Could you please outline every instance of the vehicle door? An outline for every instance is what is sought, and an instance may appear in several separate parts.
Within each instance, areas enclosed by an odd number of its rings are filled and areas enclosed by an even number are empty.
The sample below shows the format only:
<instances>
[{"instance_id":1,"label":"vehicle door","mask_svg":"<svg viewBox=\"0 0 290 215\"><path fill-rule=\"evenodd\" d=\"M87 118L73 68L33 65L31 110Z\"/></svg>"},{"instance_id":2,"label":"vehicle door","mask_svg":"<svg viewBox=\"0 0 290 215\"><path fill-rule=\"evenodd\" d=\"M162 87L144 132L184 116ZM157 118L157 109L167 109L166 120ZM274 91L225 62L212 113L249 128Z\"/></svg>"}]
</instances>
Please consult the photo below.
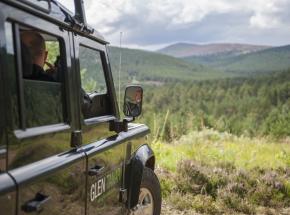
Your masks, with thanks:
<instances>
[{"instance_id":1,"label":"vehicle door","mask_svg":"<svg viewBox=\"0 0 290 215\"><path fill-rule=\"evenodd\" d=\"M85 214L85 177L84 173L86 166L86 158L84 153L75 148L70 147L74 131L78 129L75 125L73 102L72 97L69 92L72 87L72 81L69 77L71 68L70 49L69 35L67 31L52 23L30 13L0 3L1 11L5 12L6 26L5 30L10 39L9 48L11 52L10 62L5 62L7 68L5 82L7 86L7 95L5 99L7 106L5 114L8 126L7 135L8 146L7 169L17 184L17 215L29 214L58 215L67 214L76 215ZM46 43L46 47L49 52L48 60L54 59L55 67L51 74L54 80L50 81L33 77L33 60L31 50L21 39L21 35L25 33L30 34L34 32L42 36ZM50 74L46 71L46 77Z\"/></svg>"},{"instance_id":2,"label":"vehicle door","mask_svg":"<svg viewBox=\"0 0 290 215\"><path fill-rule=\"evenodd\" d=\"M10 51L7 44L9 44L9 34L7 34L7 31L4 31L6 25L5 20L1 12L0 13L0 114L0 172L0 208L1 214L12 215L16 213L15 207L16 203L16 186L12 178L8 175L6 171L7 153L7 141L5 133L6 129L5 112L6 112L5 105L5 84L4 80L5 74L4 74L7 70L5 62L9 62L11 52Z\"/></svg>"},{"instance_id":3,"label":"vehicle door","mask_svg":"<svg viewBox=\"0 0 290 215\"><path fill-rule=\"evenodd\" d=\"M80 92L80 109L82 121L82 128L83 148L88 157L87 182L88 182L87 193L87 214L92 215L100 214L104 215L122 214L123 205L120 201L120 189L122 186L122 178L125 153L125 143L121 144L117 139L118 137L115 132L109 132L109 120L115 120L118 115L116 108L116 102L113 83L111 75L109 71L105 45L93 40L80 36L75 36L75 55L78 63L76 68L79 72Z\"/></svg>"}]
</instances>

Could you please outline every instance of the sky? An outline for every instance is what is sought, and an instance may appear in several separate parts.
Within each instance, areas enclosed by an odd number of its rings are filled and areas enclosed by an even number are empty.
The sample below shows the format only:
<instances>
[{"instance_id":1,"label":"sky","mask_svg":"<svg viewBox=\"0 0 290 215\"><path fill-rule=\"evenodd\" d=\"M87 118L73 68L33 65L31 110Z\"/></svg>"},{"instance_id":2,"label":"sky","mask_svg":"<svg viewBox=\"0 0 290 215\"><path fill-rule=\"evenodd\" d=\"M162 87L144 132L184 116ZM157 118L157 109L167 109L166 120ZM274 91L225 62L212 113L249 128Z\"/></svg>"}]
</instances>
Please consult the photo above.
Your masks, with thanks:
<instances>
[{"instance_id":1,"label":"sky","mask_svg":"<svg viewBox=\"0 0 290 215\"><path fill-rule=\"evenodd\" d=\"M85 4L87 20L90 26L94 27L98 31L113 45L119 45L120 37L120 32L122 32L122 46L141 49L154 50L179 42L185 42L197 44L220 43L241 43L278 46L290 44L290 0L84 0ZM73 11L73 0L58 0L64 5Z\"/></svg>"}]
</instances>

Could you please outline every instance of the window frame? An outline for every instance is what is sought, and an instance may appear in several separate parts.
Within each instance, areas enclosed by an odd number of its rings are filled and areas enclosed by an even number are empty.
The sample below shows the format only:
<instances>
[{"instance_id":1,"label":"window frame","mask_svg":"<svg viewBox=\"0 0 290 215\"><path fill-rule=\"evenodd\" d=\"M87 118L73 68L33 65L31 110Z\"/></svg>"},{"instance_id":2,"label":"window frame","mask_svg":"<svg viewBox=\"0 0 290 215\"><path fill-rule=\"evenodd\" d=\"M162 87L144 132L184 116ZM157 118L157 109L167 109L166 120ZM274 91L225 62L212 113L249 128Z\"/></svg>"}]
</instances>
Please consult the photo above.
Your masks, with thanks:
<instances>
[{"instance_id":1,"label":"window frame","mask_svg":"<svg viewBox=\"0 0 290 215\"><path fill-rule=\"evenodd\" d=\"M76 62L76 71L78 80L77 81L80 90L82 86L81 84L80 65L80 60L79 56L80 46L82 46L99 52L101 57L102 65L107 89L107 93L103 94L98 94L98 96L107 96L109 104L111 108L111 113L105 115L93 117L85 119L82 114L81 107L81 102L79 102L79 111L81 118L83 122L86 126L97 124L108 122L119 118L119 112L116 100L115 90L112 76L108 57L106 44L101 44L100 42L84 37L85 36L74 35L75 46L74 47L75 53L74 51Z\"/></svg>"},{"instance_id":2,"label":"window frame","mask_svg":"<svg viewBox=\"0 0 290 215\"><path fill-rule=\"evenodd\" d=\"M6 42L6 35L4 30L3 30L1 31L0 32L0 45L3 47L3 44L5 44L4 49L2 48L0 50L0 113L2 113L0 119L0 162L4 162L4 168L1 170L0 168L0 174L6 171L7 169L7 139L5 134L5 130L7 122L6 114L4 114L6 109L6 103L7 103L5 99L6 95L5 88L6 84L5 80L5 76L3 72L1 72L6 70L5 57L7 49ZM0 14L0 29L6 29L5 28L5 22L3 22L3 18L1 12Z\"/></svg>"},{"instance_id":3,"label":"window frame","mask_svg":"<svg viewBox=\"0 0 290 215\"><path fill-rule=\"evenodd\" d=\"M20 108L19 112L20 120L20 130L30 130L35 128L39 131L39 128L48 128L54 125L63 124L61 125L67 124L67 118L66 103L64 100L65 95L64 86L65 82L62 75L62 80L59 82L55 82L61 84L61 91L62 99L61 103L63 111L62 116L63 114L63 122L61 123L56 123L45 125L41 125L33 127L28 127L26 122L27 120L27 114L25 104L26 101L24 93L24 80L26 80L23 76L22 60L21 58L22 52L21 47L20 30L22 26L25 27L27 26L16 23L12 23L13 27L14 35L13 35L15 47L15 52L17 65L17 69L18 85L19 90L18 94L19 98L19 104ZM38 32L54 36L58 39L60 51L62 69L65 71L64 63L63 62L65 58L66 60L65 54L63 51L63 40L59 37L52 34L36 28L34 27L29 27L29 28ZM37 82L39 81L37 80L33 80ZM39 82L43 82L40 79Z\"/></svg>"},{"instance_id":4,"label":"window frame","mask_svg":"<svg viewBox=\"0 0 290 215\"><path fill-rule=\"evenodd\" d=\"M105 93L101 92L102 93L96 93L99 95L107 95L108 93L108 86L106 78L103 60L104 56L103 58L102 54L103 56L102 51L99 50L88 46L81 43L80 43L78 47L79 47L79 72L81 72L81 68L80 65L81 67L80 50L81 47L84 48L88 49L92 51L96 51L94 52L99 53L100 57L102 70L105 82L106 91ZM89 94L93 93L95 92L85 92ZM81 88L82 86L82 80L81 82Z\"/></svg>"},{"instance_id":5,"label":"window frame","mask_svg":"<svg viewBox=\"0 0 290 215\"><path fill-rule=\"evenodd\" d=\"M37 23L32 16L27 19L23 20L23 19L20 20L14 17L10 19L9 15L4 18L4 23L8 22L11 23L13 31L14 54L15 60L16 80L18 101L19 123L18 127L16 128L12 126L10 121L10 126L16 138L21 140L22 139L52 133L58 132L66 130L71 129L71 125L73 120L71 116L74 108L69 105L71 103L70 98L69 91L68 74L68 70L67 63L71 64L69 56L70 50L69 51L70 44L69 39L69 35L68 31L65 31L58 26L45 20L39 20ZM59 43L61 60L62 69L61 82L60 80L61 87L63 118L62 123L58 123L52 124L33 127L27 127L25 121L26 123L25 112L25 101L23 88L22 65L21 53L20 32L20 26L35 30L41 33L47 34L51 36L56 37ZM24 14L16 14L21 18ZM4 27L4 33L6 30Z\"/></svg>"}]
</instances>

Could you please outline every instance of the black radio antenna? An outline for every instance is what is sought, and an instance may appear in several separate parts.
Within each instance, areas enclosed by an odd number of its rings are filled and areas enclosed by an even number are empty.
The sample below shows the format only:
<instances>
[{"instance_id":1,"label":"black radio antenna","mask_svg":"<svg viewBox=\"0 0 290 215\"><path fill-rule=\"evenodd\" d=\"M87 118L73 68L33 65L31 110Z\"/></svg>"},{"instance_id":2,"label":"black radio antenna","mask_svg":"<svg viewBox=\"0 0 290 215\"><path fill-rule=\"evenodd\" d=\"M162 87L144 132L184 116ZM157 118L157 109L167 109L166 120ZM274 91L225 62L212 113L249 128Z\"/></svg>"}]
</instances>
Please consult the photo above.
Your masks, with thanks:
<instances>
[{"instance_id":1,"label":"black radio antenna","mask_svg":"<svg viewBox=\"0 0 290 215\"><path fill-rule=\"evenodd\" d=\"M74 0L75 6L75 19L79 22L83 24L85 25L83 26L87 26L86 15L85 16L84 1L82 0Z\"/></svg>"}]
</instances>

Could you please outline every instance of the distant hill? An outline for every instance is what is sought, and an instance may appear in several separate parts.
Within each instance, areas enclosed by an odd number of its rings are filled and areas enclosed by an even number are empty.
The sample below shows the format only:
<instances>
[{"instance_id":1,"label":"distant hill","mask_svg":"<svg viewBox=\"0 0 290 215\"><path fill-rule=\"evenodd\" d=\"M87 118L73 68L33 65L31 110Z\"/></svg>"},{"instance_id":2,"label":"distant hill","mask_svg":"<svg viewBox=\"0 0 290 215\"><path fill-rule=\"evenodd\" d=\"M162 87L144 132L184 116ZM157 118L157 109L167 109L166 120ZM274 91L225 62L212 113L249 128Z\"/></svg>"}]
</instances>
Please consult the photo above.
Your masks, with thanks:
<instances>
[{"instance_id":1,"label":"distant hill","mask_svg":"<svg viewBox=\"0 0 290 215\"><path fill-rule=\"evenodd\" d=\"M183 58L188 62L195 64L202 64L208 66L228 72L237 73L252 73L250 74L256 73L269 72L285 70L290 68L290 45L285 46L277 47L242 55L234 56L230 54L225 54L202 56L195 56Z\"/></svg>"},{"instance_id":2,"label":"distant hill","mask_svg":"<svg viewBox=\"0 0 290 215\"><path fill-rule=\"evenodd\" d=\"M171 45L157 51L157 52L176 57L181 58L192 56L205 56L210 55L225 54L229 54L234 56L244 54L260 51L265 49L270 48L270 46L266 46L252 45L246 44L226 43L206 44L202 45L198 44L182 43L177 43L172 45Z\"/></svg>"},{"instance_id":3,"label":"distant hill","mask_svg":"<svg viewBox=\"0 0 290 215\"><path fill-rule=\"evenodd\" d=\"M132 49L122 48L122 67L121 76L122 82L135 82L142 81L142 83L148 83L157 84L167 82L177 81L184 80L201 80L218 78L231 76L231 75L198 63L187 62L183 59L176 58L162 54L147 51ZM112 70L114 78L117 80L118 73L119 69L120 48L114 47L109 47L109 52Z\"/></svg>"},{"instance_id":4,"label":"distant hill","mask_svg":"<svg viewBox=\"0 0 290 215\"><path fill-rule=\"evenodd\" d=\"M141 50L124 48L121 49L122 55L122 60L121 83L139 83L153 85L160 85L167 82L172 82L190 80L204 80L253 75L277 71L281 71L290 68L290 45L281 47L269 48L258 51L258 46L254 46L250 49L247 49L250 53L246 53L245 48L243 54L241 54L242 47L239 51L232 49L232 51L224 52L221 51L215 54L199 56L194 56L182 58L178 58L158 53ZM118 77L119 65L120 49L116 47L109 47L109 53L113 75L116 81Z\"/></svg>"}]
</instances>

